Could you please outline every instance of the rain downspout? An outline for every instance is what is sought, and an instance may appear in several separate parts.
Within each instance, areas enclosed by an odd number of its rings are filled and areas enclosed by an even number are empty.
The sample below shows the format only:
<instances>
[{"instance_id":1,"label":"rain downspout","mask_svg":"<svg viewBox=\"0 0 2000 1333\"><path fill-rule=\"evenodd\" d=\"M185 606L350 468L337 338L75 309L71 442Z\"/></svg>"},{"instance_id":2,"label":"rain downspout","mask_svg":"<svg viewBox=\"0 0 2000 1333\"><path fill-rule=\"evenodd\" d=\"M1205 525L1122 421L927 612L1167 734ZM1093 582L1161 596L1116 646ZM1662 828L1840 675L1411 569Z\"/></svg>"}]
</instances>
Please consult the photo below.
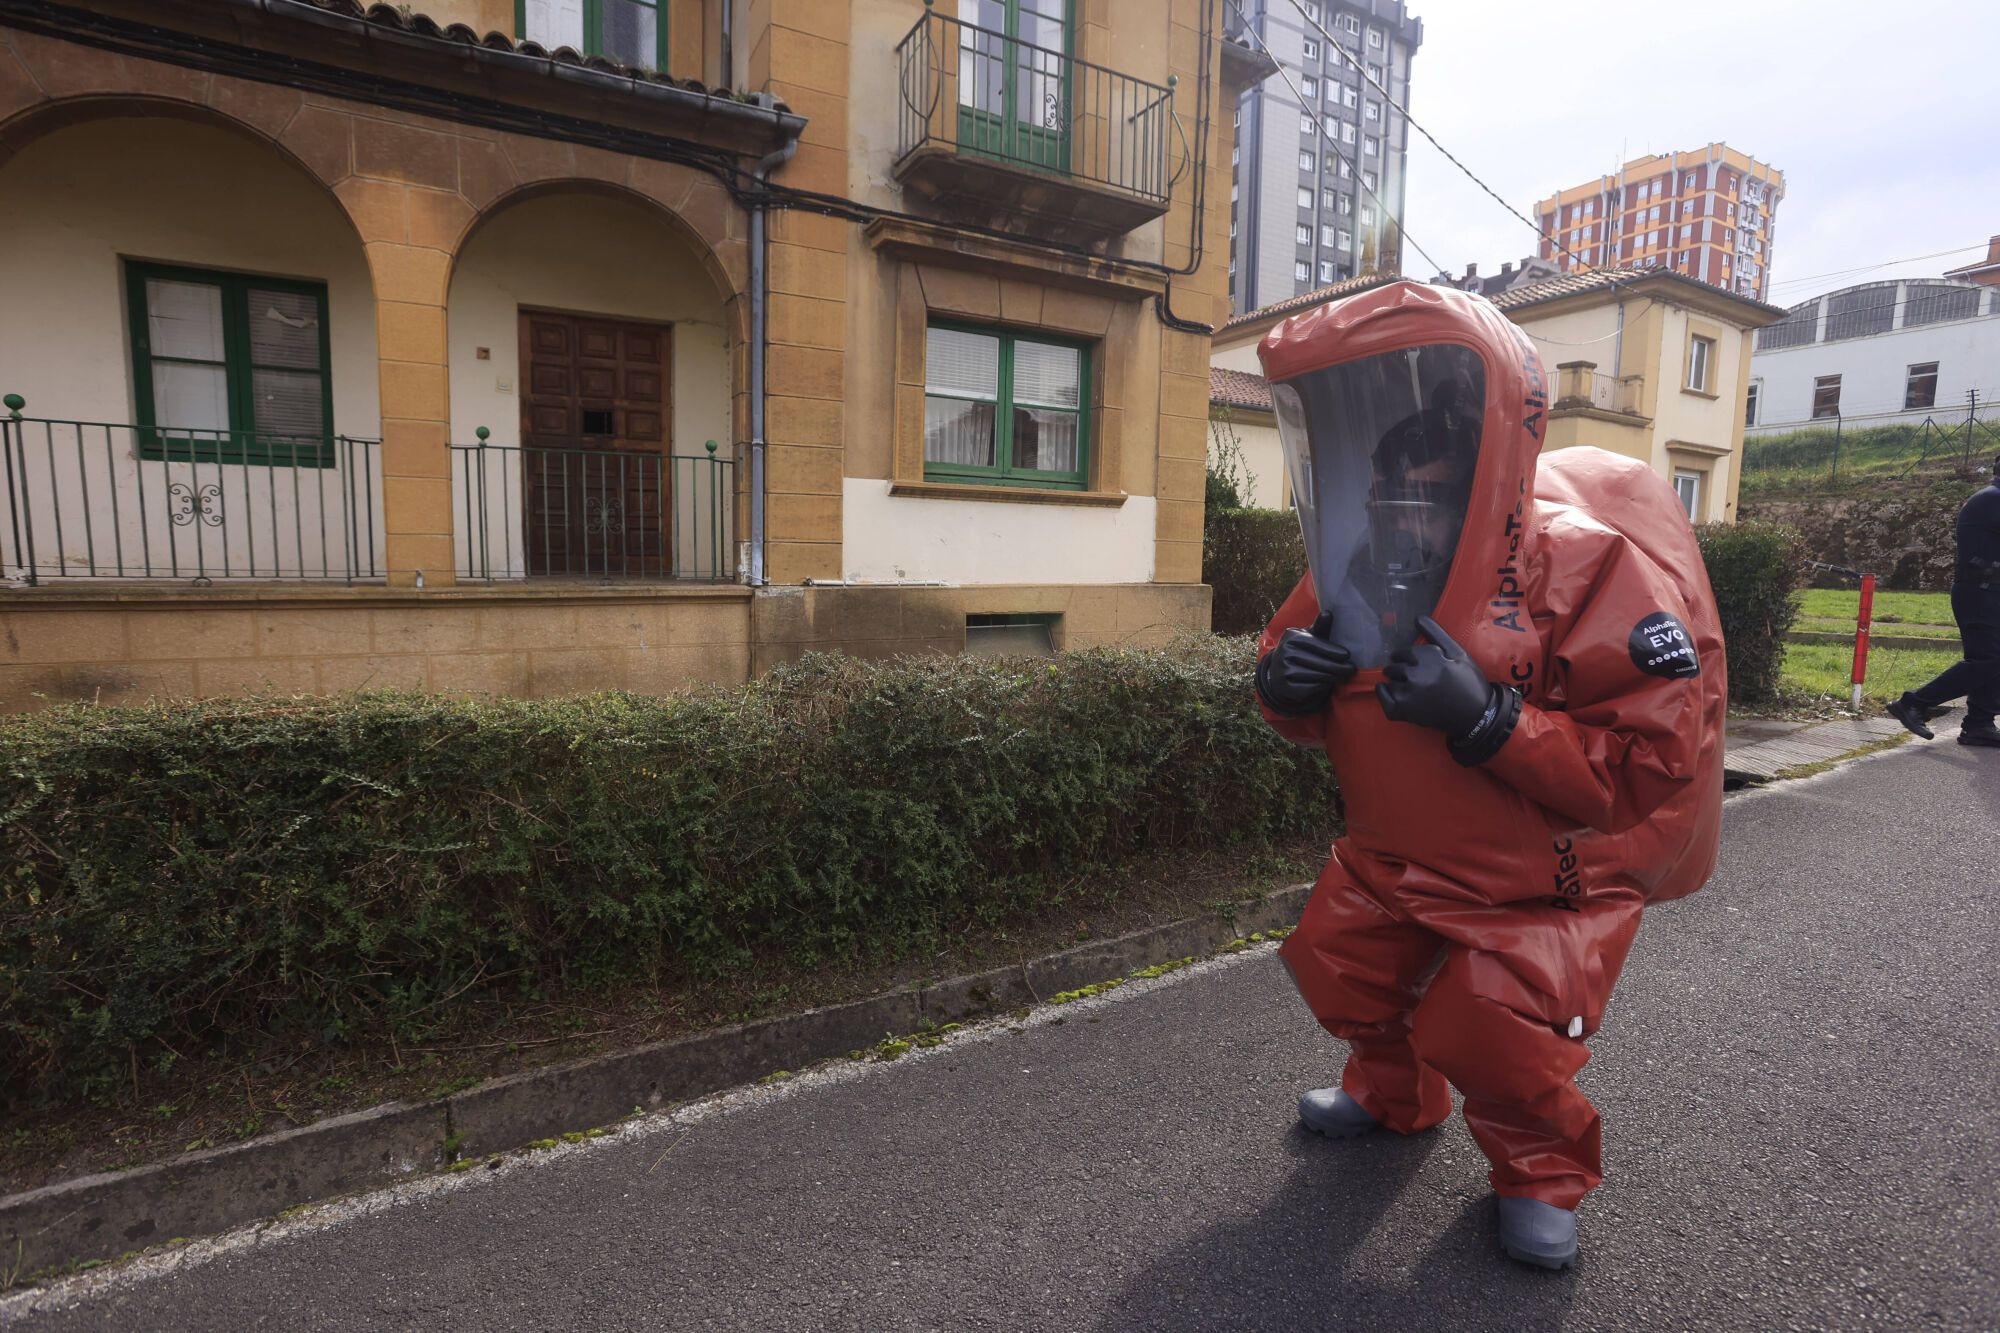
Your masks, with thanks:
<instances>
[{"instance_id":1,"label":"rain downspout","mask_svg":"<svg viewBox=\"0 0 2000 1333\"><path fill-rule=\"evenodd\" d=\"M719 59L719 87L725 88L735 88L733 55L734 17L735 0L724 0L720 6Z\"/></svg>"},{"instance_id":2,"label":"rain downspout","mask_svg":"<svg viewBox=\"0 0 2000 1333\"><path fill-rule=\"evenodd\" d=\"M765 585L765 465L766 461L765 362L767 339L768 275L767 262L767 201L760 198L749 207L749 324L748 374L749 378L750 548L748 554L748 583L753 587ZM758 161L750 172L760 187L768 183L769 174L793 156L797 147L796 138ZM768 104L770 94L757 94L758 102Z\"/></svg>"}]
</instances>

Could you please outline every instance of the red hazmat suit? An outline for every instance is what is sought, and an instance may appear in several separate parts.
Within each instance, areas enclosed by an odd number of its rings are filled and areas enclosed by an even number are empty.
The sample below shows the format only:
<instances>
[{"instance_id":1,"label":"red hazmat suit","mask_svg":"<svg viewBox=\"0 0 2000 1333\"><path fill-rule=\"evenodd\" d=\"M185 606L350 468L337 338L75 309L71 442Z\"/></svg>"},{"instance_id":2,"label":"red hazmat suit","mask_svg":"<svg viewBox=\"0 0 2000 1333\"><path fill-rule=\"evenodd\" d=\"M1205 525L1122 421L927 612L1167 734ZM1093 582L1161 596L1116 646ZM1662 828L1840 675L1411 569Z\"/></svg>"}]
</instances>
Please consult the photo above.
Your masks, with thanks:
<instances>
[{"instance_id":1,"label":"red hazmat suit","mask_svg":"<svg viewBox=\"0 0 2000 1333\"><path fill-rule=\"evenodd\" d=\"M1404 1134L1437 1124L1450 1113L1448 1084L1461 1090L1468 1127L1489 1159L1494 1190L1570 1209L1601 1180L1599 1115L1574 1083L1647 903L1689 894L1706 882L1718 854L1726 671L1716 607L1692 531L1674 494L1646 465L1586 447L1540 456L1549 393L1531 342L1487 302L1454 290L1401 282L1296 316L1275 328L1258 350L1274 389L1340 363L1423 347L1470 348L1485 371L1476 465L1457 542L1431 614L1495 683L1516 687L1523 700L1510 734L1483 762L1466 763L1438 732L1387 718L1374 690L1383 673L1367 660L1317 714L1267 717L1289 739L1326 749L1341 783L1348 823L1282 956L1318 1021L1351 1044L1342 1086L1377 1121ZM1260 657L1290 628L1311 626L1324 610L1309 573L1264 631ZM1390 626L1407 607L1380 616Z\"/></svg>"}]
</instances>

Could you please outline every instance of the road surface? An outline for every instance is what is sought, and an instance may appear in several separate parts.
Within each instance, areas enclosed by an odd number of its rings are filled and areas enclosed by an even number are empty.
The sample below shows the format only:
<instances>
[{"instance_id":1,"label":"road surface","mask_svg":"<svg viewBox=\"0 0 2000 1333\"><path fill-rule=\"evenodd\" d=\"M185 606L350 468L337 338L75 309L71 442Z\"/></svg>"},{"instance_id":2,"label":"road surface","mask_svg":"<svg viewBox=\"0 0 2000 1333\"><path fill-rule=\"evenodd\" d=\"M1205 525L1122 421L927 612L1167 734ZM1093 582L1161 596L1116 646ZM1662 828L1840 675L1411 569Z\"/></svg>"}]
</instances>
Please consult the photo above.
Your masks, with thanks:
<instances>
[{"instance_id":1,"label":"road surface","mask_svg":"<svg viewBox=\"0 0 2000 1333\"><path fill-rule=\"evenodd\" d=\"M1566 1276L1521 1268L1498 1256L1483 1161L1458 1120L1426 1136L1327 1143L1294 1127L1296 1092L1336 1077L1342 1048L1313 1027L1268 948L979 1031L892 1064L847 1065L629 1126L610 1137L332 1207L274 1228L0 1302L6 1329L1048 1329L1995 1329L2000 1321L2000 756L1938 741L1729 801L1722 869L1707 891L1649 916L1582 1081L1605 1118L1608 1181L1584 1206L1582 1264Z\"/></svg>"}]
</instances>

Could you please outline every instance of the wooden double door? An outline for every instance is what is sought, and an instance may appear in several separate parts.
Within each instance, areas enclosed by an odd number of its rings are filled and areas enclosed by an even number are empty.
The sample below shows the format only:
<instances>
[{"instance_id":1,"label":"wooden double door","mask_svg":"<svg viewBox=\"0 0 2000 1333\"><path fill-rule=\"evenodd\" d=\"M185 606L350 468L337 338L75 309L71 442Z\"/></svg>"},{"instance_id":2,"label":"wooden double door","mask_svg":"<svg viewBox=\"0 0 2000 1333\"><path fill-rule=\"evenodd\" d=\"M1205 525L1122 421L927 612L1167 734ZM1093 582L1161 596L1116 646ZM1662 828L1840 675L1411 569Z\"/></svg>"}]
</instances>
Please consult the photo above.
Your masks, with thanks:
<instances>
[{"instance_id":1,"label":"wooden double door","mask_svg":"<svg viewBox=\"0 0 2000 1333\"><path fill-rule=\"evenodd\" d=\"M531 574L588 577L663 577L672 574L668 531L672 512L670 330L669 326L523 308L520 312L524 526L528 570Z\"/></svg>"}]
</instances>

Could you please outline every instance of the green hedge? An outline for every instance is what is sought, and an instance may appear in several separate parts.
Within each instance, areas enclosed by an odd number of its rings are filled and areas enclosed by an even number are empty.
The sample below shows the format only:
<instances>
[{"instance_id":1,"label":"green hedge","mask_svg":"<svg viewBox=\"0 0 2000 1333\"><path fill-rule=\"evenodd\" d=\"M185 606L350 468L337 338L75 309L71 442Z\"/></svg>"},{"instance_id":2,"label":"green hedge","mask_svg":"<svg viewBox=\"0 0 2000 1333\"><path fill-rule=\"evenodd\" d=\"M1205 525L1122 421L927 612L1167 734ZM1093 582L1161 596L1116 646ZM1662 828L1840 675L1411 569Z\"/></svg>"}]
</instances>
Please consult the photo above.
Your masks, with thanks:
<instances>
[{"instance_id":1,"label":"green hedge","mask_svg":"<svg viewBox=\"0 0 2000 1333\"><path fill-rule=\"evenodd\" d=\"M1306 562L1297 513L1249 508L1212 508L1206 513L1204 539L1204 579L1213 587L1212 625L1219 634L1258 634L1304 573Z\"/></svg>"},{"instance_id":2,"label":"green hedge","mask_svg":"<svg viewBox=\"0 0 2000 1333\"><path fill-rule=\"evenodd\" d=\"M1740 704L1766 701L1776 693L1789 631L1798 612L1794 594L1804 586L1805 561L1802 542L1795 529L1777 524L1747 520L1736 524L1707 524L1695 529L1716 600L1725 637L1730 699Z\"/></svg>"},{"instance_id":3,"label":"green hedge","mask_svg":"<svg viewBox=\"0 0 2000 1333\"><path fill-rule=\"evenodd\" d=\"M972 921L1019 918L1088 871L1144 849L1208 847L1332 828L1332 786L1323 758L1281 743L1253 708L1248 642L1210 638L1164 652L1094 650L1031 663L936 658L880 665L817 655L739 689L663 699L621 695L479 702L403 694L60 710L0 720L0 1057L6 1101L33 1091L70 1093L129 1080L132 1060L160 1066L207 1049L390 1033L457 993L732 973L774 947L806 960L890 954Z\"/></svg>"}]
</instances>

